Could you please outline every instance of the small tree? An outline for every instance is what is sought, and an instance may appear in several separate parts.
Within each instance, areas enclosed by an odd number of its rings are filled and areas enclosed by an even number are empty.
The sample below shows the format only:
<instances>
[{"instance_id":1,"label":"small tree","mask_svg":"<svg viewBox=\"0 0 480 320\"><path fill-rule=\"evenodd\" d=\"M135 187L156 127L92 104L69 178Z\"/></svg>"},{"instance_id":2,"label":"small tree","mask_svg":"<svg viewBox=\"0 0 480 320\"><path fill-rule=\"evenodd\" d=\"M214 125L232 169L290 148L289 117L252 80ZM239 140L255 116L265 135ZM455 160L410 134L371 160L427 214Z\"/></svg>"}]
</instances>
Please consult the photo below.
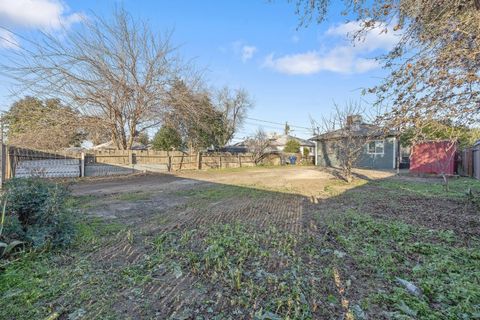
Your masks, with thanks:
<instances>
[{"instance_id":1,"label":"small tree","mask_svg":"<svg viewBox=\"0 0 480 320\"><path fill-rule=\"evenodd\" d=\"M308 148L304 148L303 151L303 156L306 158L308 158L310 153L310 149Z\"/></svg>"},{"instance_id":2,"label":"small tree","mask_svg":"<svg viewBox=\"0 0 480 320\"><path fill-rule=\"evenodd\" d=\"M152 146L154 150L163 150L167 151L180 148L182 145L182 140L180 135L177 130L171 127L167 126L162 126L155 135L152 141Z\"/></svg>"},{"instance_id":3,"label":"small tree","mask_svg":"<svg viewBox=\"0 0 480 320\"><path fill-rule=\"evenodd\" d=\"M246 141L246 145L248 150L252 154L255 164L258 164L263 158L266 154L270 145L270 141L266 133L262 129L258 129L254 136L250 138Z\"/></svg>"},{"instance_id":4,"label":"small tree","mask_svg":"<svg viewBox=\"0 0 480 320\"><path fill-rule=\"evenodd\" d=\"M322 129L326 135L330 135L331 148L335 153L336 159L338 160L344 179L349 183L353 180L352 173L352 168L354 168L363 152L366 143L374 137L384 135L381 129L373 125L360 124L353 120L361 115L365 116L365 109L359 103L349 102L343 108L335 104L335 110L329 118L323 118L318 127ZM317 128L317 123L313 120L312 124ZM360 130L360 125L364 128L368 130Z\"/></svg>"},{"instance_id":5,"label":"small tree","mask_svg":"<svg viewBox=\"0 0 480 320\"><path fill-rule=\"evenodd\" d=\"M300 149L300 144L297 140L293 139L289 139L291 140L288 140L283 151L287 153L299 153Z\"/></svg>"},{"instance_id":6,"label":"small tree","mask_svg":"<svg viewBox=\"0 0 480 320\"><path fill-rule=\"evenodd\" d=\"M146 146L148 145L150 140L148 134L145 132L141 132L136 136L135 141L142 144Z\"/></svg>"}]
</instances>

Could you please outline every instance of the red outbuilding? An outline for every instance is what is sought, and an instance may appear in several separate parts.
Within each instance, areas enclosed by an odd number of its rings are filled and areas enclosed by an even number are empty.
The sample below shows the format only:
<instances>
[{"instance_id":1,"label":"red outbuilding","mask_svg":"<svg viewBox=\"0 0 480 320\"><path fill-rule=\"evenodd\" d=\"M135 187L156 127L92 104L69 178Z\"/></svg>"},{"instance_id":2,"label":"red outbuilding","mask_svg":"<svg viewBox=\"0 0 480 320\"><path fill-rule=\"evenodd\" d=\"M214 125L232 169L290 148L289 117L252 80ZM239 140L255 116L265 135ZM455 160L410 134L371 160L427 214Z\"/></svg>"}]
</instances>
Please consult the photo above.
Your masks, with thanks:
<instances>
[{"instance_id":1,"label":"red outbuilding","mask_svg":"<svg viewBox=\"0 0 480 320\"><path fill-rule=\"evenodd\" d=\"M442 141L425 141L414 145L411 151L410 164L410 172L414 173L437 174L453 175L456 171L456 162L457 144L448 140L444 140Z\"/></svg>"}]
</instances>

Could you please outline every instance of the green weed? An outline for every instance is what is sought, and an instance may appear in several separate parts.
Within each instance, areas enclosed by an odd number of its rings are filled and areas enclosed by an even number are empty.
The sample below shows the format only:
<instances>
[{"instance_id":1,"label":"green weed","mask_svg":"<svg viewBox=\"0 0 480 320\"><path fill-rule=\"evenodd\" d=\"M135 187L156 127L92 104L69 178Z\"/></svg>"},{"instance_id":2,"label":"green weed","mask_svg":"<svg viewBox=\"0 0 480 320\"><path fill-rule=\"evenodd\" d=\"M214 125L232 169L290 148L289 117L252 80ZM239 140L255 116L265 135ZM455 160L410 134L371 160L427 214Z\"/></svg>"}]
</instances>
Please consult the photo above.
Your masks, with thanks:
<instances>
[{"instance_id":1,"label":"green weed","mask_svg":"<svg viewBox=\"0 0 480 320\"><path fill-rule=\"evenodd\" d=\"M149 200L151 198L152 194L148 192L132 192L130 193L123 193L112 195L111 198L115 200L130 202L141 201Z\"/></svg>"},{"instance_id":2,"label":"green weed","mask_svg":"<svg viewBox=\"0 0 480 320\"><path fill-rule=\"evenodd\" d=\"M373 303L387 306L391 318L398 319L409 317L421 319L475 319L480 313L480 270L477 266L480 262L480 243L476 240L473 247L465 248L453 233L446 231L438 232L395 221L384 221L350 211L342 216L335 216L328 224L328 228L342 247L356 262L359 268L373 275L373 281L378 284L383 283L391 289L387 292L373 294L369 297ZM423 294L417 297L409 293L396 282L397 277L413 282L420 288Z\"/></svg>"}]
</instances>

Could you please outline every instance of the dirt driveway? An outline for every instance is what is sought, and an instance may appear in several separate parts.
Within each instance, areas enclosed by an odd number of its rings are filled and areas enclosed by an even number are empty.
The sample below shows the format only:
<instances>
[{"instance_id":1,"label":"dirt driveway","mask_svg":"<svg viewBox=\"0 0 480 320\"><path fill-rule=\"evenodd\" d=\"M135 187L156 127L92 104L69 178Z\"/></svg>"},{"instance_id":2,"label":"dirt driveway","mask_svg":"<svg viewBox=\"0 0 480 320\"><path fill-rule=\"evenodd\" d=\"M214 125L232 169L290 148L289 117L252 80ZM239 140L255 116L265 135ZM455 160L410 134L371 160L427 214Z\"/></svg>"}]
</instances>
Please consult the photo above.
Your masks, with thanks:
<instances>
[{"instance_id":1,"label":"dirt driveway","mask_svg":"<svg viewBox=\"0 0 480 320\"><path fill-rule=\"evenodd\" d=\"M224 170L192 171L187 171L174 174L142 174L130 176L98 178L81 181L72 186L73 195L102 195L131 192L151 192L192 188L208 182L220 184L241 186L309 196L319 196L323 194L325 187L331 186L333 181L338 176L337 172L313 167L302 167L247 168ZM358 178L370 180L381 179L392 176L394 172L388 171L379 171L356 169L355 173Z\"/></svg>"}]
</instances>

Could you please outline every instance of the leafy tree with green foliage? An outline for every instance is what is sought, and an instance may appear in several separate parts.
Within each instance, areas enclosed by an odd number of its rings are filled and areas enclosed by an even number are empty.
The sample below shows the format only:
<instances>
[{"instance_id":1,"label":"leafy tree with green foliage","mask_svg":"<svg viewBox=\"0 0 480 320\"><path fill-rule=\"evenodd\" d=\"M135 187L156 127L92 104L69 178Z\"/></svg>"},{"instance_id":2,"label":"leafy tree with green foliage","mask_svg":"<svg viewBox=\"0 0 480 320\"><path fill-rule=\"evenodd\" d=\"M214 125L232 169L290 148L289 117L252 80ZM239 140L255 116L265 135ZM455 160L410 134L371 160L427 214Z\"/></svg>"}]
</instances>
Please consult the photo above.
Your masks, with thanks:
<instances>
[{"instance_id":1,"label":"leafy tree with green foliage","mask_svg":"<svg viewBox=\"0 0 480 320\"><path fill-rule=\"evenodd\" d=\"M155 135L152 141L152 146L154 150L160 150L169 151L173 149L179 149L182 145L182 139L180 135L177 130L169 126L162 126Z\"/></svg>"},{"instance_id":2,"label":"leafy tree with green foliage","mask_svg":"<svg viewBox=\"0 0 480 320\"><path fill-rule=\"evenodd\" d=\"M297 140L293 139L289 139L291 140L288 140L283 151L287 153L298 153L300 148L300 144Z\"/></svg>"},{"instance_id":3,"label":"leafy tree with green foliage","mask_svg":"<svg viewBox=\"0 0 480 320\"><path fill-rule=\"evenodd\" d=\"M78 146L86 135L81 124L81 118L75 111L68 107L61 104L60 100L54 99L41 100L37 98L28 96L14 103L4 117L4 121L8 128L7 139L9 144L30 148L56 150L71 146Z\"/></svg>"},{"instance_id":4,"label":"leafy tree with green foliage","mask_svg":"<svg viewBox=\"0 0 480 320\"><path fill-rule=\"evenodd\" d=\"M171 127L176 129L190 149L203 149L212 147L216 148L225 146L230 141L241 126L245 118L247 110L253 105L246 91L241 89L233 91L226 87L213 94L206 90L199 88L180 79L176 79L168 93L167 103L169 110L166 112L164 122Z\"/></svg>"}]
</instances>

